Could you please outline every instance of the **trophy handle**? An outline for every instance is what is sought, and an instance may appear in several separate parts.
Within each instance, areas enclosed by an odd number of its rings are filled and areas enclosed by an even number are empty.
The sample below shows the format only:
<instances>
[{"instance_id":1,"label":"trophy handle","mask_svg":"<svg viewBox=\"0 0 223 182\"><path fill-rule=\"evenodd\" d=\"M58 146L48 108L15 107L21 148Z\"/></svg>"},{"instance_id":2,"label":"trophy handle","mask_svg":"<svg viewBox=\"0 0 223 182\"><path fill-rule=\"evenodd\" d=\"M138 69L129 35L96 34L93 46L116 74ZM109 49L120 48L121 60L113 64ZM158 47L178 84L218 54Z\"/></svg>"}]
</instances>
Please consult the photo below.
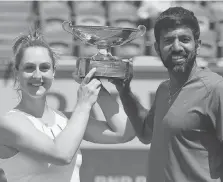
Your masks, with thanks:
<instances>
[{"instance_id":1,"label":"trophy handle","mask_svg":"<svg viewBox=\"0 0 223 182\"><path fill-rule=\"evenodd\" d=\"M123 45L130 42L135 39L139 38L139 37L144 35L146 31L146 27L144 25L140 25L136 28L139 30L135 33L137 34L135 34L130 38L122 43L121 45Z\"/></svg>"},{"instance_id":2,"label":"trophy handle","mask_svg":"<svg viewBox=\"0 0 223 182\"><path fill-rule=\"evenodd\" d=\"M140 31L136 34L136 38L144 35L146 31L146 27L144 25L140 25L136 28Z\"/></svg>"},{"instance_id":3,"label":"trophy handle","mask_svg":"<svg viewBox=\"0 0 223 182\"><path fill-rule=\"evenodd\" d=\"M67 32L73 35L74 35L72 29L72 22L70 21L64 21L62 24L62 28Z\"/></svg>"}]
</instances>

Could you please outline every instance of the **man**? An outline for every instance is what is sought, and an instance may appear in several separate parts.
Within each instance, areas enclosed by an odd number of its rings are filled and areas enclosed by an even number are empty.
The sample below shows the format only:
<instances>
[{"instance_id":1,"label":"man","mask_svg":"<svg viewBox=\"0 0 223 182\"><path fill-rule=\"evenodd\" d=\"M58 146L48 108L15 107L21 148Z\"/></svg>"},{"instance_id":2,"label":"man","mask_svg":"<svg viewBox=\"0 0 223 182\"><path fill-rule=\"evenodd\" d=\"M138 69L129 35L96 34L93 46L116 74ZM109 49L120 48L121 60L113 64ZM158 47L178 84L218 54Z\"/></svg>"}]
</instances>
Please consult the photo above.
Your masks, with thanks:
<instances>
[{"instance_id":1,"label":"man","mask_svg":"<svg viewBox=\"0 0 223 182\"><path fill-rule=\"evenodd\" d=\"M201 42L199 41L200 31L197 19L192 12L181 7L171 7L165 11L157 18L154 29L155 37L155 48L169 74L169 79L161 83L156 92L155 100L149 111L142 106L131 91L129 82L123 83L116 81L115 83L125 110L133 126L140 141L146 144L151 142L151 148L149 154L148 182L223 182L223 146L222 142L223 138L223 78L219 75L206 68L199 68L196 63L196 56Z\"/></svg>"}]
</instances>

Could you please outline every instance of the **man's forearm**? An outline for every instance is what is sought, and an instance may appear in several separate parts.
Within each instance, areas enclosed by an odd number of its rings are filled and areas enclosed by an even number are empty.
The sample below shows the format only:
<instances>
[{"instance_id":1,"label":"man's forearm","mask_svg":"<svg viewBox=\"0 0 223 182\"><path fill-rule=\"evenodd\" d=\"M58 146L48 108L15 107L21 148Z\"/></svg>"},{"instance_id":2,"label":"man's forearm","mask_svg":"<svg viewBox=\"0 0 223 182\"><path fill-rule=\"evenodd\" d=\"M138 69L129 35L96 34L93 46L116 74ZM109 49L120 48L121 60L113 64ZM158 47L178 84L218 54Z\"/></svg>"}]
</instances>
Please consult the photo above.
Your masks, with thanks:
<instances>
[{"instance_id":1,"label":"man's forearm","mask_svg":"<svg viewBox=\"0 0 223 182\"><path fill-rule=\"evenodd\" d=\"M112 98L110 94L105 88L101 88L97 102L102 110L103 113L106 119L106 120L110 120L116 115L119 113L119 105L114 98Z\"/></svg>"},{"instance_id":2,"label":"man's forearm","mask_svg":"<svg viewBox=\"0 0 223 182\"><path fill-rule=\"evenodd\" d=\"M148 110L143 107L140 103L136 97L130 90L127 90L120 93L120 98L123 104L124 109L132 124L134 128L137 135L138 136L142 136L143 134L144 126L144 122L146 117L148 113Z\"/></svg>"},{"instance_id":3,"label":"man's forearm","mask_svg":"<svg viewBox=\"0 0 223 182\"><path fill-rule=\"evenodd\" d=\"M99 105L110 128L115 132L124 133L126 127L127 117L124 111L115 99L111 97L110 93L108 91L103 88L101 88L105 90L101 90L97 101Z\"/></svg>"}]
</instances>

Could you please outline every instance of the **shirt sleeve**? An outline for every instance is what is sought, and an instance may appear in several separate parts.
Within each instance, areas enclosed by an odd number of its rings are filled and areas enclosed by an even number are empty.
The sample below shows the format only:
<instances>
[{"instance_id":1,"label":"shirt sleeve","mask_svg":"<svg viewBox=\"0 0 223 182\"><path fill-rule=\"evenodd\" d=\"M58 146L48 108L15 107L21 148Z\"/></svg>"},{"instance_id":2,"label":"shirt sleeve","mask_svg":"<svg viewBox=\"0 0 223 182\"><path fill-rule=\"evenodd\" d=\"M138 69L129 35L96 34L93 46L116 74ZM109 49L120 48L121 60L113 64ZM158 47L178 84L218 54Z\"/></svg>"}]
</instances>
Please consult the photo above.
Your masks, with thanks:
<instances>
[{"instance_id":1,"label":"shirt sleeve","mask_svg":"<svg viewBox=\"0 0 223 182\"><path fill-rule=\"evenodd\" d=\"M221 81L216 84L216 85L210 92L207 98L207 111L208 117L209 117L216 132L216 134L217 138L221 141L223 141L223 81Z\"/></svg>"}]
</instances>

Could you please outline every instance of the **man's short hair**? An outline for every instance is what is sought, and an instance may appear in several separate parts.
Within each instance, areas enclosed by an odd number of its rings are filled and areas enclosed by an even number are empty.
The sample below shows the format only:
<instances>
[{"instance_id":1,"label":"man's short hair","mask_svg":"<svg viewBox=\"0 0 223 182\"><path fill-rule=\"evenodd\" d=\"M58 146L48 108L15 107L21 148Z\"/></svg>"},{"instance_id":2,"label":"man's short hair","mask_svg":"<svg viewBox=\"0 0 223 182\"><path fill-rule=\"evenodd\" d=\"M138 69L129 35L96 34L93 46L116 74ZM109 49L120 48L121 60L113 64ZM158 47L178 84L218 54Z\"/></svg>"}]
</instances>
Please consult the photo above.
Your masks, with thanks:
<instances>
[{"instance_id":1,"label":"man's short hair","mask_svg":"<svg viewBox=\"0 0 223 182\"><path fill-rule=\"evenodd\" d=\"M195 16L193 12L186 9L182 7L171 7L160 14L158 18L156 20L154 28L154 33L156 41L157 42L159 43L160 39L160 35L161 31L166 29L175 28L182 26L185 26L191 29L193 33L195 41L196 40L198 40L200 36L200 29L197 18Z\"/></svg>"}]
</instances>

